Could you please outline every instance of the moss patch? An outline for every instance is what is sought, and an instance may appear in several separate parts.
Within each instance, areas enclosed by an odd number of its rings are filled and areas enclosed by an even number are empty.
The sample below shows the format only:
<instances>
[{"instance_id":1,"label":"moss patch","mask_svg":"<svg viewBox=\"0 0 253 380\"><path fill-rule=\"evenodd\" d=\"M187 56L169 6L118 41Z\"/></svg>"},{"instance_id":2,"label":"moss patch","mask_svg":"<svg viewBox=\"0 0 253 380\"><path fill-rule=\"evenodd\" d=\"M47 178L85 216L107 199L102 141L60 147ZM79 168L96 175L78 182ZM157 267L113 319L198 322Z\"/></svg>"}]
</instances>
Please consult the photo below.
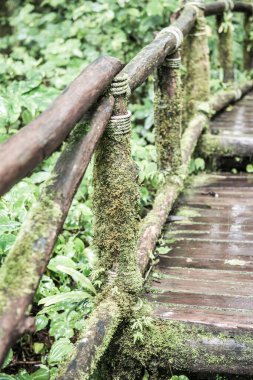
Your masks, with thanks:
<instances>
[{"instance_id":1,"label":"moss patch","mask_svg":"<svg viewBox=\"0 0 253 380\"><path fill-rule=\"evenodd\" d=\"M184 53L184 62L186 66L186 73L184 77L184 91L185 95L184 100L184 127L188 124L189 120L194 117L196 112L198 103L207 101L210 93L209 78L209 58L208 39L206 33L206 21L202 11L198 12L200 14L190 35L188 35L185 41L183 55Z\"/></svg>"},{"instance_id":2,"label":"moss patch","mask_svg":"<svg viewBox=\"0 0 253 380\"><path fill-rule=\"evenodd\" d=\"M135 251L140 217L139 216L139 189L137 184L138 172L137 166L131 158L130 139L130 133L116 136L107 131L104 135L96 151L94 167L94 198L93 202L94 212L94 242L98 255L98 266L106 271L113 270L118 272L123 284L134 290L141 287L141 276L137 269Z\"/></svg>"},{"instance_id":3,"label":"moss patch","mask_svg":"<svg viewBox=\"0 0 253 380\"><path fill-rule=\"evenodd\" d=\"M161 170L169 173L173 173L178 169L182 162L180 141L181 137L182 101L181 81L180 70L171 68L162 65L157 71L155 85L154 113L155 121L155 140L158 157L158 163Z\"/></svg>"},{"instance_id":4,"label":"moss patch","mask_svg":"<svg viewBox=\"0 0 253 380\"><path fill-rule=\"evenodd\" d=\"M136 344L133 339L133 332L130 325L125 328L122 336L117 337L106 356L99 372L104 375L98 379L105 378L109 380L140 380L146 371L149 375L149 379L156 380L167 380L171 374L171 369L180 371L187 370L199 371L198 369L205 368L206 371L219 368L223 372L226 367L229 373L229 367L233 365L242 366L252 362L253 342L248 333L232 337L223 333L213 333L204 327L198 326L193 326L179 322L155 320L150 328L143 330L143 341ZM224 352L225 345L227 347Z\"/></svg>"}]
</instances>

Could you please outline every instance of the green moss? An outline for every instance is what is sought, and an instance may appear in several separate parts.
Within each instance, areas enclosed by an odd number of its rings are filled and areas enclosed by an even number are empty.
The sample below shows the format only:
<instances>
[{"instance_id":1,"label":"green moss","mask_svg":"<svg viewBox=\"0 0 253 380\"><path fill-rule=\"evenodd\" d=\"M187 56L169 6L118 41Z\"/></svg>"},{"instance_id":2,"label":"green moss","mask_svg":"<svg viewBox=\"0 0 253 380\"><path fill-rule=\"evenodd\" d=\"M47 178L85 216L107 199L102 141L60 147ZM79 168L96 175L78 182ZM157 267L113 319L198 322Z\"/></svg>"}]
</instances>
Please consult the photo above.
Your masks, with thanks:
<instances>
[{"instance_id":1,"label":"green moss","mask_svg":"<svg viewBox=\"0 0 253 380\"><path fill-rule=\"evenodd\" d=\"M9 307L13 307L13 299L19 300L20 296L32 295L36 289L40 276L40 268L43 268L48 259L45 255L45 251L48 247L48 243L49 239L52 234L52 228L62 216L62 213L59 206L56 202L51 201L45 194L38 203L34 207L24 223L20 232L12 249L8 255L1 269L0 278L0 314Z\"/></svg>"},{"instance_id":2,"label":"green moss","mask_svg":"<svg viewBox=\"0 0 253 380\"><path fill-rule=\"evenodd\" d=\"M232 336L217 332L212 332L204 327L178 322L154 320L150 328L143 329L143 337L142 342L135 344L133 338L133 332L131 324L125 327L122 335L119 334L107 354L100 368L100 373L103 375L99 379L105 378L109 380L138 380L142 378L144 371L147 371L150 379L157 380L167 380L171 373L171 369L180 371L189 370L189 367L193 371L199 370L203 365L211 371L214 368L220 368L223 372L226 367L229 372L230 365L245 365L252 362L252 357L253 347L252 340L248 343L249 334L245 334ZM247 343L240 344L240 337L245 340L246 338ZM224 346L228 346L224 355Z\"/></svg>"},{"instance_id":3,"label":"green moss","mask_svg":"<svg viewBox=\"0 0 253 380\"><path fill-rule=\"evenodd\" d=\"M188 124L189 120L194 117L196 112L198 103L207 101L210 93L209 78L209 58L208 39L206 33L206 21L203 12L199 11L199 16L190 35L188 35L185 41L183 51L184 59L184 63L186 67L186 73L183 80L184 86L184 115L183 119L184 129Z\"/></svg>"},{"instance_id":4,"label":"green moss","mask_svg":"<svg viewBox=\"0 0 253 380\"><path fill-rule=\"evenodd\" d=\"M158 158L158 163L161 170L170 173L174 173L182 163L180 140L181 138L182 100L181 81L180 70L171 68L164 66L158 68L156 77L155 86L154 112L155 122L155 140Z\"/></svg>"},{"instance_id":5,"label":"green moss","mask_svg":"<svg viewBox=\"0 0 253 380\"><path fill-rule=\"evenodd\" d=\"M179 207L181 208L177 211L176 215L186 217L192 218L190 217L196 217L201 216L196 210L186 206L182 206L184 207Z\"/></svg>"},{"instance_id":6,"label":"green moss","mask_svg":"<svg viewBox=\"0 0 253 380\"><path fill-rule=\"evenodd\" d=\"M90 379L91 374L95 371L98 362L102 357L109 345L125 313L127 302L125 302L123 312L116 298L112 296L104 300L98 304L96 309L87 321L84 330L80 331L78 338L73 351L66 361L62 364L58 379L65 379L86 380ZM92 362L87 366L89 361Z\"/></svg>"},{"instance_id":7,"label":"green moss","mask_svg":"<svg viewBox=\"0 0 253 380\"><path fill-rule=\"evenodd\" d=\"M216 156L220 156L224 157L225 156L229 157L233 157L235 152L233 152L233 148L225 145L225 140L223 144L222 138L218 136L216 136L208 134L204 134L199 142L198 147L201 153L205 157Z\"/></svg>"},{"instance_id":8,"label":"green moss","mask_svg":"<svg viewBox=\"0 0 253 380\"><path fill-rule=\"evenodd\" d=\"M130 140L130 133L122 135L115 135L107 131L100 142L95 155L94 172L94 198L93 202L94 214L94 244L96 248L98 256L98 266L108 270L112 270L119 273L121 283L135 291L141 287L141 277L137 267L135 251L139 222L139 189L137 184L138 172L137 167L131 157Z\"/></svg>"}]
</instances>

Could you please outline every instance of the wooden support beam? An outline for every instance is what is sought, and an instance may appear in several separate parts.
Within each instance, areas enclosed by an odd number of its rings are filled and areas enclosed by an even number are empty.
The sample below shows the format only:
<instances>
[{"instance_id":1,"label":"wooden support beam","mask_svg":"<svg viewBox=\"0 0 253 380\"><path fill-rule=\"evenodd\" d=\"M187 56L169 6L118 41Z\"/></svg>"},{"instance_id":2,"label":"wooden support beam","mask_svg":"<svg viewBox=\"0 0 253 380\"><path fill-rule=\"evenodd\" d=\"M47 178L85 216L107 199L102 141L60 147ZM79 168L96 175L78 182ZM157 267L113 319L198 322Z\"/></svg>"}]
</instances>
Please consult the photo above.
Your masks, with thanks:
<instances>
[{"instance_id":1,"label":"wooden support beam","mask_svg":"<svg viewBox=\"0 0 253 380\"><path fill-rule=\"evenodd\" d=\"M183 81L184 94L183 125L184 129L197 112L198 103L208 101L210 93L209 79L210 75L209 60L209 53L207 31L203 8L200 5L198 12L198 16L194 27L188 35L183 48L184 59L184 63L186 66L186 74Z\"/></svg>"},{"instance_id":2,"label":"wooden support beam","mask_svg":"<svg viewBox=\"0 0 253 380\"><path fill-rule=\"evenodd\" d=\"M226 11L227 5L227 1L220 0L205 5L205 16L209 16L221 14L225 11ZM234 5L233 12L241 12L247 14L253 14L253 5L251 4L247 4L246 1L234 1Z\"/></svg>"},{"instance_id":3,"label":"wooden support beam","mask_svg":"<svg viewBox=\"0 0 253 380\"><path fill-rule=\"evenodd\" d=\"M172 373L186 373L202 375L201 379L207 378L215 379L215 373L224 374L243 375L242 379L250 379L253 369L253 345L252 330L248 330L243 326L237 329L225 329L214 324L210 327L205 324L190 323L177 321L170 321L160 316L153 319L151 326L147 328L143 328L142 335L142 341L137 344L134 342L132 329L130 324L124 326L124 328L112 344L110 351L104 359L103 373L105 378L110 378L134 380L139 380L146 370L151 379L169 379ZM167 305L167 310L171 310L171 305Z\"/></svg>"},{"instance_id":4,"label":"wooden support beam","mask_svg":"<svg viewBox=\"0 0 253 380\"><path fill-rule=\"evenodd\" d=\"M158 163L160 170L166 174L173 174L179 167L182 163L181 148L181 137L182 107L182 100L181 77L180 73L181 61L180 53L177 52L172 55L167 57L161 66L157 70L155 77L155 85L154 94L155 92L154 109L155 141L158 159Z\"/></svg>"},{"instance_id":5,"label":"wooden support beam","mask_svg":"<svg viewBox=\"0 0 253 380\"><path fill-rule=\"evenodd\" d=\"M234 68L233 45L233 35L232 14L233 16L232 10L228 10L221 15L217 15L217 19L218 41L218 45L220 65L223 72L223 83L232 83L234 80Z\"/></svg>"},{"instance_id":6,"label":"wooden support beam","mask_svg":"<svg viewBox=\"0 0 253 380\"><path fill-rule=\"evenodd\" d=\"M0 160L1 164L0 169L0 195L2 195L21 179L31 172L36 166L58 148L68 135L75 125L82 117L85 113L96 101L122 67L121 62L116 58L104 56L99 58L88 66L83 71L64 91L54 102L54 103L35 120L21 130L0 146Z\"/></svg>"},{"instance_id":7,"label":"wooden support beam","mask_svg":"<svg viewBox=\"0 0 253 380\"><path fill-rule=\"evenodd\" d=\"M253 11L251 14L247 13L244 17L244 29L245 33L244 46L244 69L247 70L252 70L253 68L253 37L252 39L253 31ZM253 6L252 1L250 0L251 5L253 9Z\"/></svg>"},{"instance_id":8,"label":"wooden support beam","mask_svg":"<svg viewBox=\"0 0 253 380\"><path fill-rule=\"evenodd\" d=\"M110 118L114 104L114 98L111 96L102 100L94 113L77 126L68 140L64 150L57 162L51 176L44 186L39 200L31 209L26 220L21 228L14 245L3 264L0 270L0 366L2 365L10 347L26 328L31 326L30 320L27 320L27 310L32 301L35 292L41 277L45 270L59 232L62 227L73 198L88 165L92 154L98 141L102 135Z\"/></svg>"},{"instance_id":9,"label":"wooden support beam","mask_svg":"<svg viewBox=\"0 0 253 380\"><path fill-rule=\"evenodd\" d=\"M88 380L90 377L96 366L108 347L120 323L123 319L123 313L118 303L110 293L110 296L104 299L97 307L86 322L84 331L80 331L80 337L77 342L74 350L69 361L68 360L61 370L57 380Z\"/></svg>"}]
</instances>

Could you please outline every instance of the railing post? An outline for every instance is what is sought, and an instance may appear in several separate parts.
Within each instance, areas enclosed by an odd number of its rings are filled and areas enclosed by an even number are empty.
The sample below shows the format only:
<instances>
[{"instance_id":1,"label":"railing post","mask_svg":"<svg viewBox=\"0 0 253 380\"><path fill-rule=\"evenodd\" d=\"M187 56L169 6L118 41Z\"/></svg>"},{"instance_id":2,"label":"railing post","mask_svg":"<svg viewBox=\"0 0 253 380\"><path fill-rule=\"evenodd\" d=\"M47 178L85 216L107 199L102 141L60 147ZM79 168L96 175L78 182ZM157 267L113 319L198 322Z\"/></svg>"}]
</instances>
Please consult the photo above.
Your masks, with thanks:
<instances>
[{"instance_id":1,"label":"railing post","mask_svg":"<svg viewBox=\"0 0 253 380\"><path fill-rule=\"evenodd\" d=\"M135 253L139 223L139 188L137 183L138 173L138 169L131 156L130 138L131 134L131 127L130 123L131 115L127 108L129 90L127 74L119 74L115 79L111 87L111 93L115 98L114 112L107 129L103 137L100 142L95 155L94 170L94 196L93 200L94 210L94 243L98 256L98 266L104 273L103 280L111 282L115 277L119 285L122 285L126 291L133 292L137 292L141 286L142 282L140 272L137 266L136 251Z\"/></svg>"},{"instance_id":2,"label":"railing post","mask_svg":"<svg viewBox=\"0 0 253 380\"><path fill-rule=\"evenodd\" d=\"M210 93L209 75L210 77L209 60L209 53L206 20L204 14L204 1L200 0L195 1L185 1L185 6L191 6L197 8L197 18L195 25L185 41L183 49L184 58L184 63L186 67L186 72L183 83L184 91L184 129L188 124L189 120L194 116L197 110L198 103L208 101Z\"/></svg>"},{"instance_id":3,"label":"railing post","mask_svg":"<svg viewBox=\"0 0 253 380\"><path fill-rule=\"evenodd\" d=\"M252 70L253 68L253 16L250 14L245 14L244 19L244 29L245 33L244 48L244 69L247 70ZM252 5L253 9L253 5L252 0L248 0Z\"/></svg>"},{"instance_id":4,"label":"railing post","mask_svg":"<svg viewBox=\"0 0 253 380\"><path fill-rule=\"evenodd\" d=\"M182 103L181 78L180 72L181 60L179 50L172 55L166 58L162 65L157 70L155 77L155 92L154 111L155 133L155 140L158 158L159 169L166 173L174 173L182 163L181 146L180 144L181 140Z\"/></svg>"},{"instance_id":5,"label":"railing post","mask_svg":"<svg viewBox=\"0 0 253 380\"><path fill-rule=\"evenodd\" d=\"M223 71L223 83L232 83L234 80L234 75L233 52L233 30L232 19L233 15L232 11L234 4L232 0L226 0L226 11L221 15L217 16L218 40L218 44L219 56L220 64Z\"/></svg>"}]
</instances>

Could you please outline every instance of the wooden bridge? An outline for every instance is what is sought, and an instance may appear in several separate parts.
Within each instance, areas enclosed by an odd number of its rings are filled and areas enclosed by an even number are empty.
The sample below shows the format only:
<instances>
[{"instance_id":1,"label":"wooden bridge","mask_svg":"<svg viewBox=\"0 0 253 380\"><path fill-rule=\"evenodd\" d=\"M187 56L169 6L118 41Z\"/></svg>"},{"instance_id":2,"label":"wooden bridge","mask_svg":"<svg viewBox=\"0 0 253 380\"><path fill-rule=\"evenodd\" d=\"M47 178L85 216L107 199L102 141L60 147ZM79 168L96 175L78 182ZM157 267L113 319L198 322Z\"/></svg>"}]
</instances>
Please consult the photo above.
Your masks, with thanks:
<instances>
[{"instance_id":1,"label":"wooden bridge","mask_svg":"<svg viewBox=\"0 0 253 380\"><path fill-rule=\"evenodd\" d=\"M189 179L189 164L195 149L213 165L225 165L235 157L245 160L252 158L253 138L252 81L249 76L242 84L235 81L232 55L233 27L222 28L227 12L241 12L244 16L245 37L244 50L244 69L249 72L253 67L252 19L253 4L245 1L218 1L207 4L200 0L188 1L172 18L172 25L157 33L155 39L124 67L120 61L112 57L102 57L90 64L41 116L0 146L0 195L6 193L13 185L26 176L66 140L65 145L49 180L45 183L38 203L34 205L0 271L0 363L2 364L12 344L23 334L34 329L34 320L28 311L40 279L45 270L56 240L66 217L74 195L94 152L94 243L98 257L96 272L104 286L97 297L96 306L77 340L73 352L62 366L58 379L118 379L122 380L167 379L175 371L200 373L201 379L211 373L212 380L216 373L240 375L245 379L253 374L253 234L251 230L253 210L252 196L253 174L234 174L222 172L198 175L193 181ZM136 166L131 157L130 141L131 135L130 120L131 114L127 109L129 94L142 84L155 72L155 99L154 103L155 137L159 168L162 180L149 213L141 221L138 210L139 194ZM217 19L220 61L224 76L225 90L211 96L209 86L209 61L206 17L214 15ZM156 245L163 252L157 260L155 253ZM181 79L181 55L186 72ZM226 109L233 102L233 109Z\"/></svg>"}]
</instances>

